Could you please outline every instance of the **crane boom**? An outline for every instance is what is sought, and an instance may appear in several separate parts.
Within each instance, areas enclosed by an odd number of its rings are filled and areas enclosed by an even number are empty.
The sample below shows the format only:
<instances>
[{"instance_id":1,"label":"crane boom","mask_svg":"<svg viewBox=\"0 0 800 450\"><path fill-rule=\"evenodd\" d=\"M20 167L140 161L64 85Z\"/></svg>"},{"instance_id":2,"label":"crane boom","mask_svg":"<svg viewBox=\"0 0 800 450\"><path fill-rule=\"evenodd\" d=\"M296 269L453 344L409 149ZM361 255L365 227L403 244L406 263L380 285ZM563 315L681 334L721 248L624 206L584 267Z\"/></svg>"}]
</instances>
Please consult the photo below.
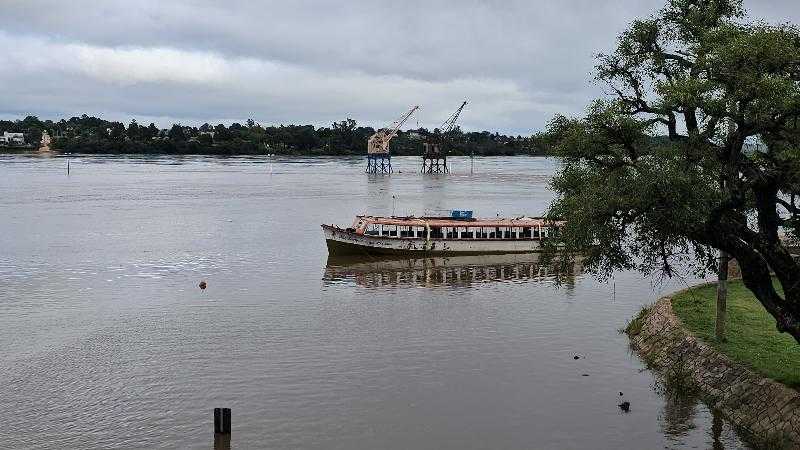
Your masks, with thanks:
<instances>
[{"instance_id":1,"label":"crane boom","mask_svg":"<svg viewBox=\"0 0 800 450\"><path fill-rule=\"evenodd\" d=\"M468 102L465 100L460 106L442 125L442 131L446 134L452 131L455 127L456 122L462 111Z\"/></svg>"},{"instance_id":2,"label":"crane boom","mask_svg":"<svg viewBox=\"0 0 800 450\"><path fill-rule=\"evenodd\" d=\"M415 105L389 127L381 129L372 135L368 140L368 154L383 153L389 153L389 143L392 138L395 137L400 128L419 107Z\"/></svg>"},{"instance_id":3,"label":"crane boom","mask_svg":"<svg viewBox=\"0 0 800 450\"><path fill-rule=\"evenodd\" d=\"M399 120L394 122L394 126L391 131L389 135L389 140L396 135L399 129L410 117L419 107L418 105L414 105L404 116L402 116Z\"/></svg>"}]
</instances>

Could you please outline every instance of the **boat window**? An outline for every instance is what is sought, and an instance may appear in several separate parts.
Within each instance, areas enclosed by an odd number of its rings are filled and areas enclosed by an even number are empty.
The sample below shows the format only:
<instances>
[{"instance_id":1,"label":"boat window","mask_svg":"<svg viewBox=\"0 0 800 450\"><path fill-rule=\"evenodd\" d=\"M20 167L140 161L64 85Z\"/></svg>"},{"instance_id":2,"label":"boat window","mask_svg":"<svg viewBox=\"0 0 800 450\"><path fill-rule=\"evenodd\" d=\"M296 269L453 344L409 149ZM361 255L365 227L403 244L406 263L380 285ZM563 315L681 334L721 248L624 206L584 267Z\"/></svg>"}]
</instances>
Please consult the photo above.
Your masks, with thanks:
<instances>
[{"instance_id":1,"label":"boat window","mask_svg":"<svg viewBox=\"0 0 800 450\"><path fill-rule=\"evenodd\" d=\"M379 231L379 226L375 224L368 224L366 228L365 234L376 236L374 235L379 235L380 229Z\"/></svg>"},{"instance_id":2,"label":"boat window","mask_svg":"<svg viewBox=\"0 0 800 450\"><path fill-rule=\"evenodd\" d=\"M442 228L440 227L431 227L430 230L430 237L433 239L441 238L443 237Z\"/></svg>"},{"instance_id":3,"label":"boat window","mask_svg":"<svg viewBox=\"0 0 800 450\"><path fill-rule=\"evenodd\" d=\"M540 236L540 227L536 226L538 227L533 227L533 233L532 237L535 238L539 238Z\"/></svg>"},{"instance_id":4,"label":"boat window","mask_svg":"<svg viewBox=\"0 0 800 450\"><path fill-rule=\"evenodd\" d=\"M506 227L503 232L503 238L506 239L510 239L511 237L511 233L510 228Z\"/></svg>"},{"instance_id":5,"label":"boat window","mask_svg":"<svg viewBox=\"0 0 800 450\"><path fill-rule=\"evenodd\" d=\"M524 238L531 238L532 235L530 227L523 227L522 236Z\"/></svg>"}]
</instances>

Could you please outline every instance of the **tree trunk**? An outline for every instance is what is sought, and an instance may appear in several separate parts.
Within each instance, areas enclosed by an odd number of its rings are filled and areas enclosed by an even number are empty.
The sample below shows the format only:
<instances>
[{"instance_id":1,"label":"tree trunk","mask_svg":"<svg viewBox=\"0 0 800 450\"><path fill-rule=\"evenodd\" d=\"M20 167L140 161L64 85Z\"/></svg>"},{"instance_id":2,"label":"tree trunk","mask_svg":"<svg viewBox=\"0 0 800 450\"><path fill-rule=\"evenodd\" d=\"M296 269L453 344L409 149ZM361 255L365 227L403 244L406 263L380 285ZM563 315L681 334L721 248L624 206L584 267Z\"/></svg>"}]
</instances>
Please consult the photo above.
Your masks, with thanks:
<instances>
[{"instance_id":1,"label":"tree trunk","mask_svg":"<svg viewBox=\"0 0 800 450\"><path fill-rule=\"evenodd\" d=\"M725 329L727 318L727 301L728 279L730 255L724 250L720 249L719 258L716 307L715 330L715 336L718 342L726 342ZM731 171L726 170L723 174L720 180L720 190L726 195L730 195L727 181ZM736 128L733 120L728 120L727 126L728 136L733 136ZM736 103L731 101L730 105L732 110L736 111Z\"/></svg>"},{"instance_id":2,"label":"tree trunk","mask_svg":"<svg viewBox=\"0 0 800 450\"><path fill-rule=\"evenodd\" d=\"M728 280L728 271L730 258L726 251L720 251L718 274L717 294L716 303L715 336L719 342L726 342L725 329L727 318L727 302Z\"/></svg>"},{"instance_id":3,"label":"tree trunk","mask_svg":"<svg viewBox=\"0 0 800 450\"><path fill-rule=\"evenodd\" d=\"M746 287L750 290L764 307L776 320L777 330L790 334L800 344L800 299L797 295L796 289L781 283L784 291L785 298L781 297L774 288L770 268L759 254L745 244L739 243L729 247L729 253L736 258L742 273L742 278ZM797 265L792 260L790 268L788 262L781 259L773 259L771 263L776 272L788 272L792 270L797 271Z\"/></svg>"}]
</instances>

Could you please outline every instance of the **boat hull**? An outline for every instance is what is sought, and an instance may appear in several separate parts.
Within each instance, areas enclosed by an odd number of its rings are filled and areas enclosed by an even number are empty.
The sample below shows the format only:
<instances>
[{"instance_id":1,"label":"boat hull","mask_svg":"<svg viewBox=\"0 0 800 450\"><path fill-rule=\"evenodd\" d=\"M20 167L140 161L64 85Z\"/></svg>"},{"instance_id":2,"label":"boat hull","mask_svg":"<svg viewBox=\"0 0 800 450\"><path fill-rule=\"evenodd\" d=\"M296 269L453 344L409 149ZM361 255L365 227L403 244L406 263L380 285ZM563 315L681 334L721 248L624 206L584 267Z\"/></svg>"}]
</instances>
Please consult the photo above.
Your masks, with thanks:
<instances>
[{"instance_id":1,"label":"boat hull","mask_svg":"<svg viewBox=\"0 0 800 450\"><path fill-rule=\"evenodd\" d=\"M528 253L540 252L542 248L540 240L524 239L436 239L427 240L420 238L397 238L360 235L354 232L331 226L322 225L329 254L333 255L360 254L385 255L470 255L493 254Z\"/></svg>"}]
</instances>

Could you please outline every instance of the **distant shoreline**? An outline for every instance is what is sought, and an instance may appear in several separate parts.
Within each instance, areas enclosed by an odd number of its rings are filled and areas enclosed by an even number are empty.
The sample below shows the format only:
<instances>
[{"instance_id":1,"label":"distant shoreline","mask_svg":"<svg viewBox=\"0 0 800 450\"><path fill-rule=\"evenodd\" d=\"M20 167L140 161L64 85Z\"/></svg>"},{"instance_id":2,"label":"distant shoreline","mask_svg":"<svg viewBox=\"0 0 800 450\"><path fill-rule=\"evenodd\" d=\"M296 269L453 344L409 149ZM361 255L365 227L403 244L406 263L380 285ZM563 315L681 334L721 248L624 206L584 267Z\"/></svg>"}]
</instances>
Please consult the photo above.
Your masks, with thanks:
<instances>
[{"instance_id":1,"label":"distant shoreline","mask_svg":"<svg viewBox=\"0 0 800 450\"><path fill-rule=\"evenodd\" d=\"M49 146L50 150L78 154L225 155L354 156L366 154L369 140L379 131L371 127L358 125L355 120L347 119L322 127L311 125L261 125L250 119L245 123L189 126L176 123L167 128L159 128L153 123L142 125L133 120L129 124L83 115L66 119L43 121L32 115L15 121L0 121L0 132L12 132L17 140L22 138L27 147L34 151L40 146ZM424 128L397 130L392 135L390 149L393 156L420 155L426 146L435 145L446 155L481 156L547 155L553 149L545 136L504 135L487 131L464 131L456 127L445 132L437 128L431 130ZM0 153L21 153L13 146L6 150L0 149Z\"/></svg>"},{"instance_id":2,"label":"distant shoreline","mask_svg":"<svg viewBox=\"0 0 800 450\"><path fill-rule=\"evenodd\" d=\"M0 148L0 155L24 155L35 156L39 155L62 156L95 156L99 157L130 156L178 156L182 157L193 156L236 157L315 157L338 158L348 158L365 157L367 153L356 153L332 154L309 152L275 153L271 154L267 153L181 153L159 152L138 152L134 153L126 152L66 152L55 149L44 151L28 148ZM516 157L552 157L552 155L540 154L516 153L512 154L476 154L471 156L477 158ZM393 157L417 157L421 158L421 154L392 154ZM452 154L447 157L471 157L468 154Z\"/></svg>"}]
</instances>

